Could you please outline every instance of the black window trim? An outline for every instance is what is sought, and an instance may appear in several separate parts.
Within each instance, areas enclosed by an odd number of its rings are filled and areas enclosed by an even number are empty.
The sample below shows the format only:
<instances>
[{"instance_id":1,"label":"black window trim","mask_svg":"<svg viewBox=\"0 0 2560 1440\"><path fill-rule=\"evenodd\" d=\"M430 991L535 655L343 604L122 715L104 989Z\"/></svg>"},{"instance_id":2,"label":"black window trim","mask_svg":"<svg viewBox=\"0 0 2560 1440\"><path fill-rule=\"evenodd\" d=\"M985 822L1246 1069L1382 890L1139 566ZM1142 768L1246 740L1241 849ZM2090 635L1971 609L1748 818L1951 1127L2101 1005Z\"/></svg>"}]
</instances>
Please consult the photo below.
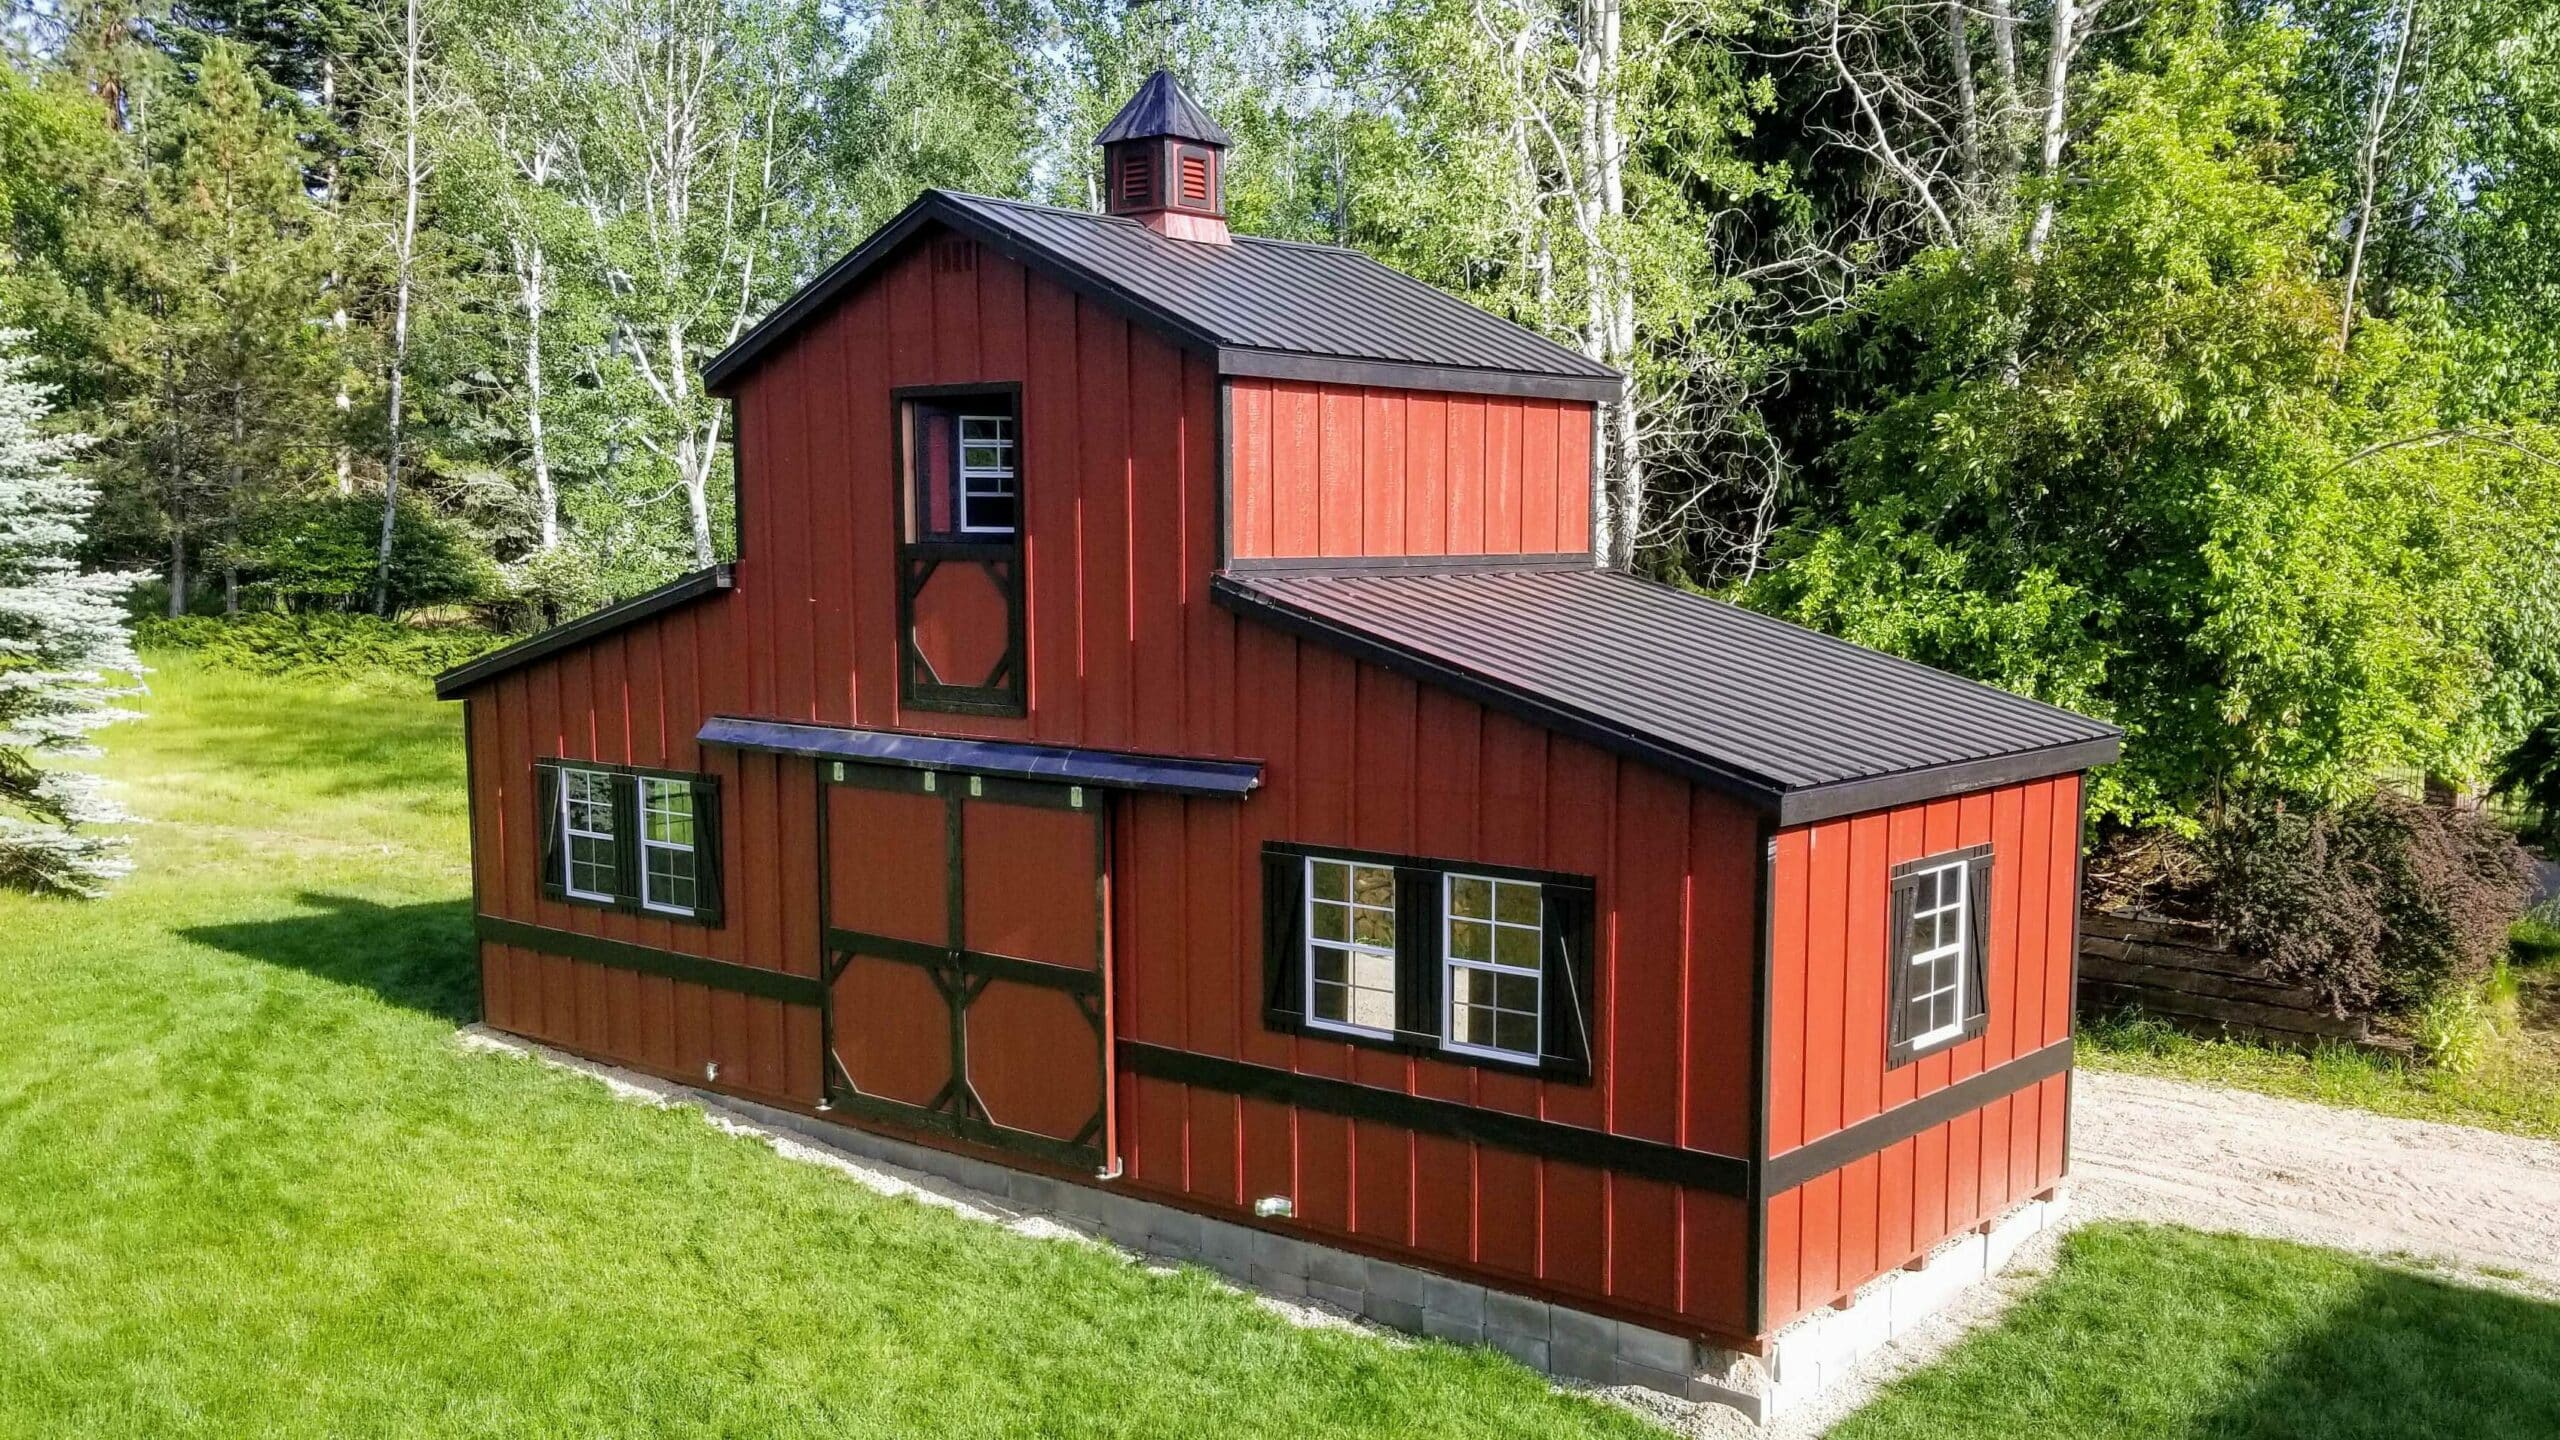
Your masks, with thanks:
<instances>
[{"instance_id":1,"label":"black window trim","mask_svg":"<svg viewBox=\"0 0 2560 1440\"><path fill-rule=\"evenodd\" d=\"M561 756L539 758L534 762L542 897L559 903L717 929L725 923L721 778L713 773L626 765ZM693 797L696 904L688 911L642 901L639 783L643 779L685 782ZM560 776L569 770L612 776L616 884L613 897L603 898L568 890Z\"/></svg>"},{"instance_id":2,"label":"black window trim","mask_svg":"<svg viewBox=\"0 0 2560 1440\"><path fill-rule=\"evenodd\" d=\"M1966 1043L1984 1034L1988 1017L1988 959L1993 846L1979 843L1898 863L1889 872L1887 931L1887 1003L1886 1066L1889 1071ZM1957 1032L1923 1044L1914 1044L1909 1034L1910 981L1909 922L1919 874L1959 865L1965 869L1964 948L1959 962L1962 968L1962 1026Z\"/></svg>"},{"instance_id":3,"label":"black window trim","mask_svg":"<svg viewBox=\"0 0 2560 1440\"><path fill-rule=\"evenodd\" d=\"M1597 909L1594 877L1569 872L1288 841L1266 841L1261 852L1264 916L1265 1026L1276 1032L1558 1081L1589 1084L1594 1071ZM1446 878L1452 874L1534 883L1542 889L1541 1056L1535 1060L1509 1058L1482 1048L1451 1048L1442 999L1446 967L1442 949ZM1310 857L1392 867L1397 873L1396 1030L1392 1035L1368 1033L1312 1020L1307 1010L1306 862Z\"/></svg>"},{"instance_id":4,"label":"black window trim","mask_svg":"<svg viewBox=\"0 0 2560 1440\"><path fill-rule=\"evenodd\" d=\"M900 703L922 711L1016 717L1027 714L1027 532L1029 528L1024 384L1019 379L892 387L888 461L894 478L891 522L896 548ZM953 533L939 538L919 538L915 523L914 414L919 403L949 408L953 402L1002 396L1012 424L1014 525L1010 532ZM936 676L914 641L914 602L925 581L944 562L985 565L1005 591L1008 610L1006 651L992 684L950 684ZM957 432L954 428L954 524L959 518Z\"/></svg>"}]
</instances>

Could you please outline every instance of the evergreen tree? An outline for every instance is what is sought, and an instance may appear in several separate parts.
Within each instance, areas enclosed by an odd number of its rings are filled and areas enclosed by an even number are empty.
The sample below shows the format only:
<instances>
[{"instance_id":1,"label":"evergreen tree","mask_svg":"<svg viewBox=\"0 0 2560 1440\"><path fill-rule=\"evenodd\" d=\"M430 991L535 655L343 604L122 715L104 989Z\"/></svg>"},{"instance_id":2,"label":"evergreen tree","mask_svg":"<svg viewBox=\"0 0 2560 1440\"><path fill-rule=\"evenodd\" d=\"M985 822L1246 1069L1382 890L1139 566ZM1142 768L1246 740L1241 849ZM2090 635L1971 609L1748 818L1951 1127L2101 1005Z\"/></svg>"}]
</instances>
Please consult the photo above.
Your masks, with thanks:
<instances>
[{"instance_id":1,"label":"evergreen tree","mask_svg":"<svg viewBox=\"0 0 2560 1440\"><path fill-rule=\"evenodd\" d=\"M33 891L92 897L130 867L121 838L85 833L81 827L126 819L91 776L40 761L96 754L90 733L131 713L112 706L117 697L138 692L139 669L123 614L123 602L138 575L82 572L74 558L95 499L94 486L67 462L81 443L76 437L46 434L50 390L30 379L23 332L0 331L0 884Z\"/></svg>"}]
</instances>

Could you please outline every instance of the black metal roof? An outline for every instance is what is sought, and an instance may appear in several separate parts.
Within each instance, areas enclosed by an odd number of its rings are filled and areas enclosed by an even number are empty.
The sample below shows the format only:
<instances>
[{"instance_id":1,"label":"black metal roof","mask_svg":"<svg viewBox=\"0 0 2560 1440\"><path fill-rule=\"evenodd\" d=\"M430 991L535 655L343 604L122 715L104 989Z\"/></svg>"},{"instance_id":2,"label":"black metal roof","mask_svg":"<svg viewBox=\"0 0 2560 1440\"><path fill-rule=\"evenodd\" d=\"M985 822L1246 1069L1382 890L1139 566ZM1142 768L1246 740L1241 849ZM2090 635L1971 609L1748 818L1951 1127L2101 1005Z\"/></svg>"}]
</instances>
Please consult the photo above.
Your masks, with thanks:
<instances>
[{"instance_id":1,"label":"black metal roof","mask_svg":"<svg viewBox=\"0 0 2560 1440\"><path fill-rule=\"evenodd\" d=\"M455 699L474 687L563 650L577 646L702 597L734 588L734 566L718 564L680 576L661 586L545 630L438 675L433 682L438 699Z\"/></svg>"},{"instance_id":2,"label":"black metal roof","mask_svg":"<svg viewBox=\"0 0 2560 1440\"><path fill-rule=\"evenodd\" d=\"M1598 401L1618 399L1623 383L1618 371L1347 248L1247 237L1222 245L1170 239L1128 218L929 189L917 201L708 364L704 382L722 392L764 353L808 322L921 231L936 224L970 237L1183 343L1214 355L1220 373L1429 389L1532 395Z\"/></svg>"},{"instance_id":3,"label":"black metal roof","mask_svg":"<svg viewBox=\"0 0 2560 1440\"><path fill-rule=\"evenodd\" d=\"M1230 607L1743 797L1793 824L2094 767L2116 759L2122 736L2113 726L1672 587L1588 567L1516 566L1435 571L1230 571L1217 577L1213 593Z\"/></svg>"},{"instance_id":4,"label":"black metal roof","mask_svg":"<svg viewBox=\"0 0 2560 1440\"><path fill-rule=\"evenodd\" d=\"M1098 146L1126 140L1171 137L1222 147L1232 146L1232 137L1197 105L1167 70L1156 69L1095 139Z\"/></svg>"}]
</instances>

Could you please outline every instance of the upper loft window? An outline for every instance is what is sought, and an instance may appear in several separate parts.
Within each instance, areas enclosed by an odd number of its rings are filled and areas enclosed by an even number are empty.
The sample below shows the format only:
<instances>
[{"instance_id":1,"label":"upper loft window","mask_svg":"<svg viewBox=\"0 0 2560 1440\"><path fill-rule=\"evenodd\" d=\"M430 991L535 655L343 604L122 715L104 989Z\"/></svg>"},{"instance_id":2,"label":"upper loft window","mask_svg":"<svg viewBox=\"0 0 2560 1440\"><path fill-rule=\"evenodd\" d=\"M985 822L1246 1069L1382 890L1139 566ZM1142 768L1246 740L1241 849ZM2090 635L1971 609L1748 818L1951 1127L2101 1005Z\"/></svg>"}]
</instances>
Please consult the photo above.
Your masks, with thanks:
<instances>
[{"instance_id":1,"label":"upper loft window","mask_svg":"<svg viewBox=\"0 0 2560 1440\"><path fill-rule=\"evenodd\" d=\"M1987 930L1990 851L1986 845L1905 863L1895 869L1890 879L1891 933L1888 1062L1893 1066L1981 1033L1987 1016Z\"/></svg>"},{"instance_id":2,"label":"upper loft window","mask_svg":"<svg viewBox=\"0 0 2560 1440\"><path fill-rule=\"evenodd\" d=\"M909 536L914 541L1009 541L1016 535L1021 521L1015 399L1009 391L910 400L906 406L905 427Z\"/></svg>"},{"instance_id":3,"label":"upper loft window","mask_svg":"<svg viewBox=\"0 0 2560 1440\"><path fill-rule=\"evenodd\" d=\"M1588 1078L1593 890L1588 878L1275 843L1264 849L1266 1022L1277 1029L1480 1062L1499 1062L1559 1079Z\"/></svg>"}]
</instances>

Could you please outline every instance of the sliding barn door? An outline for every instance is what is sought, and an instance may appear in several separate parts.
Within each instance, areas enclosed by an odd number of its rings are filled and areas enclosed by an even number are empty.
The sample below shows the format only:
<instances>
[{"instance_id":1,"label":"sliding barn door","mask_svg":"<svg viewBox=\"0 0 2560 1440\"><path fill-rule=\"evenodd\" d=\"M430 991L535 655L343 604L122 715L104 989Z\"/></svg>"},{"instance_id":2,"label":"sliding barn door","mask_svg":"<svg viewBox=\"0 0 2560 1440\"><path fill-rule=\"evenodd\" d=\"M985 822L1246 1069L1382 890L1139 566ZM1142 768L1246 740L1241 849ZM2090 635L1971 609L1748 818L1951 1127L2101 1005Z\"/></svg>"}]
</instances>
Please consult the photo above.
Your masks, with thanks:
<instances>
[{"instance_id":1,"label":"sliding barn door","mask_svg":"<svg viewBox=\"0 0 2560 1440\"><path fill-rule=\"evenodd\" d=\"M1111 1150L1105 807L1101 790L950 772L831 763L822 766L828 1105L852 1118L875 1118L1020 1152L1063 1166L1100 1169Z\"/></svg>"}]
</instances>

